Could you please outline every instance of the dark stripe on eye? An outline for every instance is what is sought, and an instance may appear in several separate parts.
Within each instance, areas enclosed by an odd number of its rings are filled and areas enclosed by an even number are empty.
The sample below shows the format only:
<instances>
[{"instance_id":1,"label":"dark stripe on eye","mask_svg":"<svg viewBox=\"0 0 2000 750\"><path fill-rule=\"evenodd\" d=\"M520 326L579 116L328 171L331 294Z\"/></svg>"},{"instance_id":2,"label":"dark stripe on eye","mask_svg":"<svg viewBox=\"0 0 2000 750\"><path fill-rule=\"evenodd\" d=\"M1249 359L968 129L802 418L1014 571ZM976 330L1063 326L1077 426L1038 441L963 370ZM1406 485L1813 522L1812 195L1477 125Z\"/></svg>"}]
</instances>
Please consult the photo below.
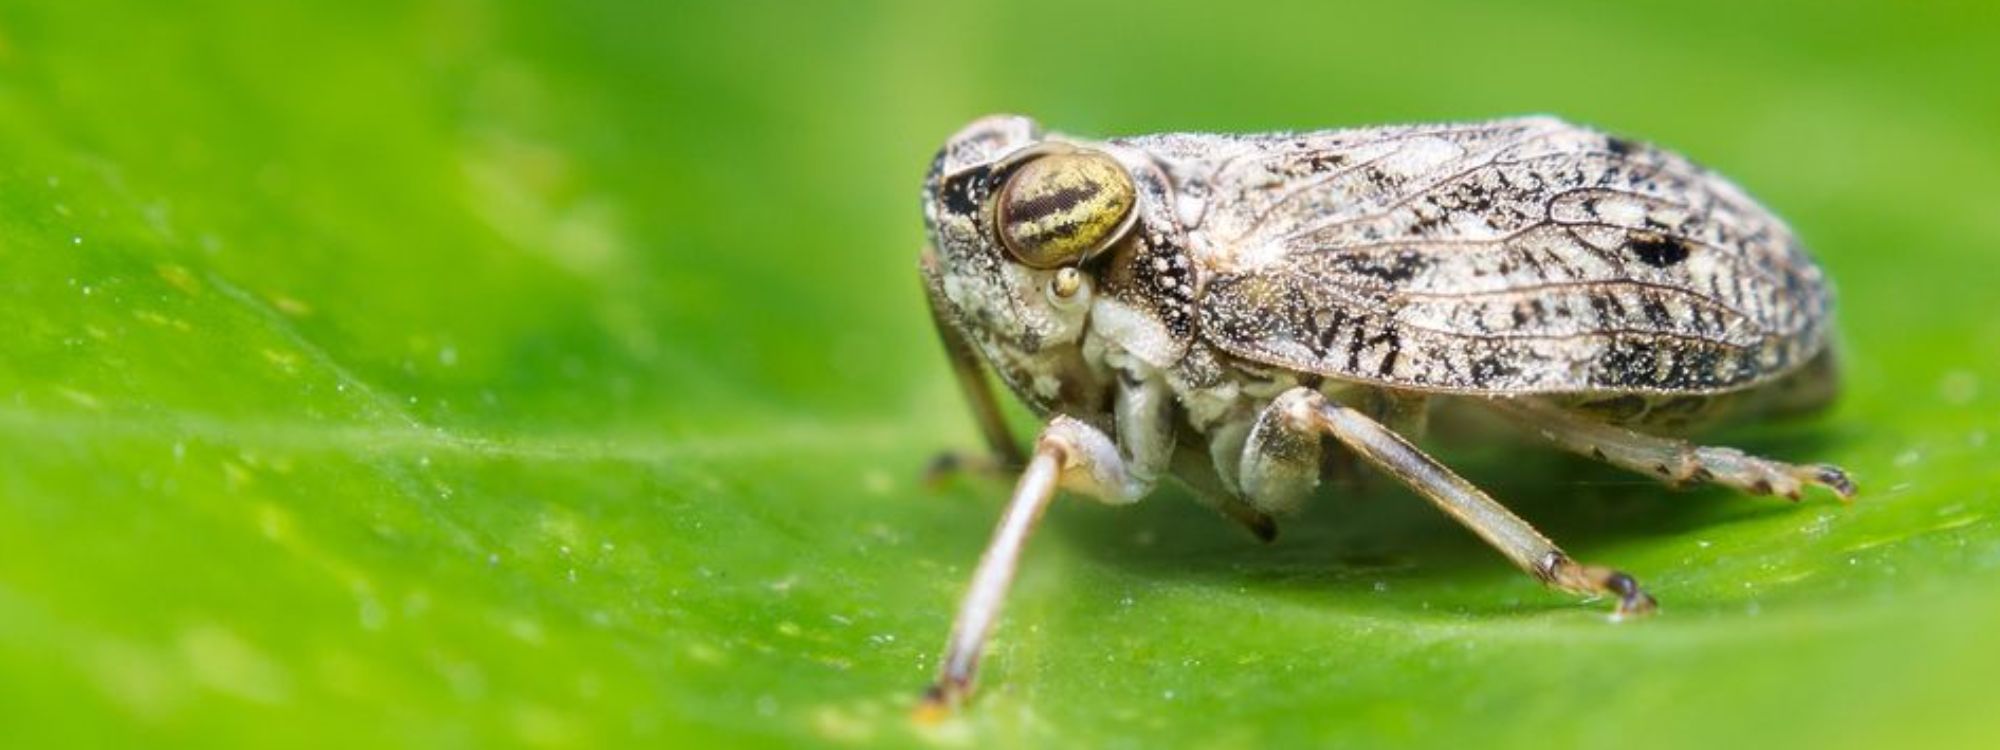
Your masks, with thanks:
<instances>
[{"instance_id":1,"label":"dark stripe on eye","mask_svg":"<svg viewBox=\"0 0 2000 750\"><path fill-rule=\"evenodd\" d=\"M1033 241L1039 244L1045 244L1052 241L1072 238L1082 230L1082 221L1072 219L1045 229L1025 239Z\"/></svg>"},{"instance_id":2,"label":"dark stripe on eye","mask_svg":"<svg viewBox=\"0 0 2000 750\"><path fill-rule=\"evenodd\" d=\"M1103 186L1095 182L1087 182L1080 186L1068 186L1024 200L1010 201L1006 208L1006 218L1010 223L1021 222L1034 222L1051 215L1068 212L1085 201L1103 193Z\"/></svg>"}]
</instances>

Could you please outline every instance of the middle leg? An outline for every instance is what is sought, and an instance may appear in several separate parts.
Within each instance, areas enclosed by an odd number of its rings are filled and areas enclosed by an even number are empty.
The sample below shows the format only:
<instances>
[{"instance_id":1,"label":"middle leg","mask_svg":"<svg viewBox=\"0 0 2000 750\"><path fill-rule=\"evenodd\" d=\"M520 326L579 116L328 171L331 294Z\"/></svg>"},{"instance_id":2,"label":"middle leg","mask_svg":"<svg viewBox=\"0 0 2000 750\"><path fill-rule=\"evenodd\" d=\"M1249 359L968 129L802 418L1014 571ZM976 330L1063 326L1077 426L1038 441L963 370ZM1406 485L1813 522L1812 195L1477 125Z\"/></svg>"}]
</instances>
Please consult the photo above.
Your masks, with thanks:
<instances>
[{"instance_id":1,"label":"middle leg","mask_svg":"<svg viewBox=\"0 0 2000 750\"><path fill-rule=\"evenodd\" d=\"M1653 611L1655 602L1630 575L1610 568L1576 563L1538 531L1481 490L1376 421L1354 409L1332 402L1316 391L1301 387L1282 394L1267 407L1244 451L1242 484L1247 494L1264 487L1275 488L1287 497L1312 487L1302 472L1307 465L1316 467L1320 435L1330 435L1370 463L1399 480L1471 530L1523 570L1552 587L1581 594L1616 596L1619 615L1636 615ZM1309 464L1300 457L1305 450L1313 455Z\"/></svg>"}]
</instances>

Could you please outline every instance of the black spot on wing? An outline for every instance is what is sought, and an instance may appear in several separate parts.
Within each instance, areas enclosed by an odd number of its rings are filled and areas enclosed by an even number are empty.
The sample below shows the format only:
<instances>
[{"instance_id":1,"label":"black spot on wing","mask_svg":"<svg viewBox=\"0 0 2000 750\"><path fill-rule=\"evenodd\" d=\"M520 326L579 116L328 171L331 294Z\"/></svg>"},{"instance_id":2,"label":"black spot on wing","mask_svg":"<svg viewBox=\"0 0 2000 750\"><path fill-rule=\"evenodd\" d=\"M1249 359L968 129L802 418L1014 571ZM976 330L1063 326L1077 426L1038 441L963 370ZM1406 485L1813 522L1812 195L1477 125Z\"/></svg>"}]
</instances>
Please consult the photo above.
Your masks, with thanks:
<instances>
[{"instance_id":1,"label":"black spot on wing","mask_svg":"<svg viewBox=\"0 0 2000 750\"><path fill-rule=\"evenodd\" d=\"M1688 246L1677 238L1651 234L1633 234L1628 241L1627 249L1635 257L1648 265L1658 268L1666 268L1684 261L1690 253Z\"/></svg>"},{"instance_id":2,"label":"black spot on wing","mask_svg":"<svg viewBox=\"0 0 2000 750\"><path fill-rule=\"evenodd\" d=\"M1520 374L1520 368L1503 354L1480 354L1470 361L1470 384L1476 387L1491 387L1499 384L1505 379Z\"/></svg>"},{"instance_id":3,"label":"black spot on wing","mask_svg":"<svg viewBox=\"0 0 2000 750\"><path fill-rule=\"evenodd\" d=\"M1401 354L1402 348L1402 337L1398 327L1390 326L1381 333L1373 343L1387 346L1386 352L1382 357L1377 367L1376 377L1384 379L1388 379L1394 374L1396 363Z\"/></svg>"},{"instance_id":4,"label":"black spot on wing","mask_svg":"<svg viewBox=\"0 0 2000 750\"><path fill-rule=\"evenodd\" d=\"M1419 250L1407 250L1388 255L1368 253L1345 254L1329 257L1325 262L1332 269L1392 285L1407 282L1433 265L1433 260Z\"/></svg>"},{"instance_id":5,"label":"black spot on wing","mask_svg":"<svg viewBox=\"0 0 2000 750\"><path fill-rule=\"evenodd\" d=\"M1612 389L1685 391L1724 388L1753 380L1759 371L1750 352L1714 342L1672 338L1655 338L1639 336L1620 336L1612 341L1589 365L1590 382L1598 387Z\"/></svg>"}]
</instances>

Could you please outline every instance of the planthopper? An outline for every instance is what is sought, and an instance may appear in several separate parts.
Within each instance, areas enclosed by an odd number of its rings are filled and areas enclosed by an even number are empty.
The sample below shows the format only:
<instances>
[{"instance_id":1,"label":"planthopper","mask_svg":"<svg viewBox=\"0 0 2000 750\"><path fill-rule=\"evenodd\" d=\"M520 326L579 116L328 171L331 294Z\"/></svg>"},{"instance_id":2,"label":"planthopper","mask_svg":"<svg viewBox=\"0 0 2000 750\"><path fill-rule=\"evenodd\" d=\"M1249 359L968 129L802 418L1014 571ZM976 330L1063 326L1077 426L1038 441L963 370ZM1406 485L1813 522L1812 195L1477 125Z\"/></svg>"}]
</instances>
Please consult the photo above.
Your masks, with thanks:
<instances>
[{"instance_id":1,"label":"planthopper","mask_svg":"<svg viewBox=\"0 0 2000 750\"><path fill-rule=\"evenodd\" d=\"M1615 599L1618 616L1647 614L1656 603L1631 574L1578 562L1500 503L1414 445L1436 407L1485 410L1545 443L1678 485L1709 483L1796 499L1808 484L1851 498L1855 485L1835 466L1788 464L1678 437L1722 421L1808 411L1836 393L1827 280L1785 224L1732 183L1672 152L1547 117L1258 135L1164 134L1096 141L1047 132L1024 116L990 116L967 125L940 150L923 184L927 246L920 265L938 330L992 454L977 463L1019 471L1012 497L967 590L924 708L937 712L964 702L1030 531L1059 489L1113 504L1136 503L1169 476L1263 540L1317 488L1332 450L1345 452L1426 498L1536 579L1561 590ZM988 368L1045 423L1025 455L1009 434L983 373Z\"/></svg>"}]
</instances>

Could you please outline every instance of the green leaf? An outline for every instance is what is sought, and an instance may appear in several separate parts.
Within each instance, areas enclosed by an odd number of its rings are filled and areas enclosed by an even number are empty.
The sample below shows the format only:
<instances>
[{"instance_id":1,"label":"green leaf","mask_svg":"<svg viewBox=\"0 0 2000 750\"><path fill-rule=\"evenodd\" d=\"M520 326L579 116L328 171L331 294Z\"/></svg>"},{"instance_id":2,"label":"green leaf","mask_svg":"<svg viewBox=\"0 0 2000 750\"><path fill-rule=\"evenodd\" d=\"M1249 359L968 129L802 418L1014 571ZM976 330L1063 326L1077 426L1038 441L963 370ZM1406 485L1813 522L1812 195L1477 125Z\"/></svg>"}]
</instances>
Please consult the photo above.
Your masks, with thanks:
<instances>
[{"instance_id":1,"label":"green leaf","mask_svg":"<svg viewBox=\"0 0 2000 750\"><path fill-rule=\"evenodd\" d=\"M1988 683L1999 665L2000 324L1992 182L2000 171L1993 15L1974 9L1840 6L1805 14L1726 3L1290 7L759 3L128 3L82 0L0 6L0 722L12 746L773 744L1667 746L1982 746L2000 729ZM1632 624L1534 584L1447 520L1380 479L1328 492L1264 548L1171 488L1130 509L1060 502L1033 543L970 710L928 729L907 721L1006 488L969 479L927 491L917 473L932 452L975 445L917 290L915 186L932 150L962 121L1008 108L1081 133L1298 128L1548 111L1669 144L1736 178L1791 219L1839 285L1848 395L1829 415L1716 438L1776 457L1844 464L1864 487L1851 507L1817 496L1797 505L1709 490L1682 493L1524 444L1434 441L1439 454L1583 558L1632 570L1663 600L1661 616Z\"/></svg>"}]
</instances>

